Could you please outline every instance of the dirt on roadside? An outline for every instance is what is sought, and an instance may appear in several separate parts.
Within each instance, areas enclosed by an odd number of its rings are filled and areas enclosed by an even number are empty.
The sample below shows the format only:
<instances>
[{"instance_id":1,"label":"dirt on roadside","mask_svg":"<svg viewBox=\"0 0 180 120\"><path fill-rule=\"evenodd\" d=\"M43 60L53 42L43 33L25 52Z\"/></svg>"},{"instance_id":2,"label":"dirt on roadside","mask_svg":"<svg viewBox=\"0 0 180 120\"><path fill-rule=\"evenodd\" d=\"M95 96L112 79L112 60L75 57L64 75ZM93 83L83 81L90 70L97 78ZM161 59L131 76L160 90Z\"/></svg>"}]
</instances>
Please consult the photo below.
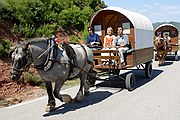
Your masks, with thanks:
<instances>
[{"instance_id":1,"label":"dirt on roadside","mask_svg":"<svg viewBox=\"0 0 180 120\"><path fill-rule=\"evenodd\" d=\"M8 106L26 101L31 100L44 95L46 94L46 90L42 88L36 86L32 86L27 83L18 83L9 79L9 74L11 66L11 59L7 58L1 58L0 61L0 108Z\"/></svg>"}]
</instances>

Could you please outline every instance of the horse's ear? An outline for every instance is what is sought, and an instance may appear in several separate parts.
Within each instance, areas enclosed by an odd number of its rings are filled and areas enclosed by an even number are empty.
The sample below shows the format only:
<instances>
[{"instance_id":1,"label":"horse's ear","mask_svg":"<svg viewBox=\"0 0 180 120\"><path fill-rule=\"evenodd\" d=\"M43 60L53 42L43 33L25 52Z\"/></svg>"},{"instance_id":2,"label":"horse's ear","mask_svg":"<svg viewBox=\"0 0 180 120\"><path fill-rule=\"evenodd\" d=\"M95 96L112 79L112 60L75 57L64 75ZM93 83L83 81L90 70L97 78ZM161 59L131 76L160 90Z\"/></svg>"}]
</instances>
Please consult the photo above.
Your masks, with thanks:
<instances>
[{"instance_id":1,"label":"horse's ear","mask_svg":"<svg viewBox=\"0 0 180 120\"><path fill-rule=\"evenodd\" d=\"M28 48L30 43L28 42L27 41L26 48Z\"/></svg>"},{"instance_id":2,"label":"horse's ear","mask_svg":"<svg viewBox=\"0 0 180 120\"><path fill-rule=\"evenodd\" d=\"M14 54L15 46L11 47L10 46L10 51L8 55L9 58L13 58L12 57L13 52Z\"/></svg>"},{"instance_id":3,"label":"horse's ear","mask_svg":"<svg viewBox=\"0 0 180 120\"><path fill-rule=\"evenodd\" d=\"M28 48L30 43L28 42L23 46L23 50L27 51Z\"/></svg>"}]
</instances>

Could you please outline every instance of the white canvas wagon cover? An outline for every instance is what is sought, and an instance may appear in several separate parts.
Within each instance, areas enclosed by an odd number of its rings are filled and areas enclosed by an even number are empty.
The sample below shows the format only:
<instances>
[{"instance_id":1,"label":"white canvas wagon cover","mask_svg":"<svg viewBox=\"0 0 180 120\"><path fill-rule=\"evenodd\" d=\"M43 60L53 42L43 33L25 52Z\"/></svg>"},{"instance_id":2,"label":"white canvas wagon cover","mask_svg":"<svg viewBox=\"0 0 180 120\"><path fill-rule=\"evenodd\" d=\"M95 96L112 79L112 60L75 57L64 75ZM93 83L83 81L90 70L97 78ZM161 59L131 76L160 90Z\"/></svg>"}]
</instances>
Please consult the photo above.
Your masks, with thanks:
<instances>
[{"instance_id":1,"label":"white canvas wagon cover","mask_svg":"<svg viewBox=\"0 0 180 120\"><path fill-rule=\"evenodd\" d=\"M175 28L177 27L172 24L168 23L163 23L165 24L161 24L161 25L157 27L155 31L162 27L169 27L167 26L173 27L177 30L179 29Z\"/></svg>"},{"instance_id":2,"label":"white canvas wagon cover","mask_svg":"<svg viewBox=\"0 0 180 120\"><path fill-rule=\"evenodd\" d=\"M92 25L94 18L100 14L100 13L110 11L114 11L125 16L132 24L134 28L134 35L135 49L141 49L146 48L153 47L154 43L153 42L153 27L151 22L146 16L133 12L123 9L119 7L108 7L103 9L102 9L97 12L96 13L92 18L90 22L90 25Z\"/></svg>"}]
</instances>

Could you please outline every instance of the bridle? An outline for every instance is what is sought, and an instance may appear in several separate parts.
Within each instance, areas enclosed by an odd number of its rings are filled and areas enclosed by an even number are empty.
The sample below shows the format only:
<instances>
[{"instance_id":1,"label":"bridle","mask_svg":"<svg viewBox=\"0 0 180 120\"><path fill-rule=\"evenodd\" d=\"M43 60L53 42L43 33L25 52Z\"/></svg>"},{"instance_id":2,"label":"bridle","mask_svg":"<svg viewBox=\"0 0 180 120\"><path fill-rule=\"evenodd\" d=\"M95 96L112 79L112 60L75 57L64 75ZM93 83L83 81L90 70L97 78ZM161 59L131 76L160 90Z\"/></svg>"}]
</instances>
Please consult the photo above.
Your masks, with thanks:
<instances>
[{"instance_id":1,"label":"bridle","mask_svg":"<svg viewBox=\"0 0 180 120\"><path fill-rule=\"evenodd\" d=\"M48 48L35 59L34 60L32 56L32 52L33 52L30 44L28 44L27 49L25 52L26 52L26 55L22 57L26 57L23 59L26 59L27 63L27 64L20 69L16 68L13 66L11 69L18 73L17 75L22 73L23 72L28 71L30 66L33 61L36 61L41 58L44 54L48 53L49 55L49 51L57 44L53 44L52 46L48 46ZM44 69L44 65L45 67L47 63L48 58L49 60L49 56L48 54L47 59L44 63L37 65L34 64L34 67L38 69Z\"/></svg>"},{"instance_id":2,"label":"bridle","mask_svg":"<svg viewBox=\"0 0 180 120\"><path fill-rule=\"evenodd\" d=\"M26 56L25 54L22 59L26 59L23 61L26 61L26 65L24 65L21 69L15 68L14 66L10 69L18 73L17 75L21 75L22 72L28 71L30 66L32 62L33 61L32 56L29 51L30 50L24 51L26 52Z\"/></svg>"}]
</instances>

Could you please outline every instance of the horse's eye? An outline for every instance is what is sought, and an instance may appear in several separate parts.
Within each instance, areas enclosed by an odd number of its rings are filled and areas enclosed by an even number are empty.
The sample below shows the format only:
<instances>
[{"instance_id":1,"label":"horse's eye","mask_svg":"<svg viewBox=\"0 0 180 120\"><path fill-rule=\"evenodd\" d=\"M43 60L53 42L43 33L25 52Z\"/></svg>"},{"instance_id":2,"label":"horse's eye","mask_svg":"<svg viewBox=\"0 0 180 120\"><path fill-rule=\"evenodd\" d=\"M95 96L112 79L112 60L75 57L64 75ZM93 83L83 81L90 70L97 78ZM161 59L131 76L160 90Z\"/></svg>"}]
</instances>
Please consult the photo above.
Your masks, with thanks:
<instances>
[{"instance_id":1,"label":"horse's eye","mask_svg":"<svg viewBox=\"0 0 180 120\"><path fill-rule=\"evenodd\" d=\"M18 49L16 49L15 51L16 55L18 53Z\"/></svg>"},{"instance_id":2,"label":"horse's eye","mask_svg":"<svg viewBox=\"0 0 180 120\"><path fill-rule=\"evenodd\" d=\"M14 57L14 53L15 55L14 51L11 56L13 59Z\"/></svg>"}]
</instances>

